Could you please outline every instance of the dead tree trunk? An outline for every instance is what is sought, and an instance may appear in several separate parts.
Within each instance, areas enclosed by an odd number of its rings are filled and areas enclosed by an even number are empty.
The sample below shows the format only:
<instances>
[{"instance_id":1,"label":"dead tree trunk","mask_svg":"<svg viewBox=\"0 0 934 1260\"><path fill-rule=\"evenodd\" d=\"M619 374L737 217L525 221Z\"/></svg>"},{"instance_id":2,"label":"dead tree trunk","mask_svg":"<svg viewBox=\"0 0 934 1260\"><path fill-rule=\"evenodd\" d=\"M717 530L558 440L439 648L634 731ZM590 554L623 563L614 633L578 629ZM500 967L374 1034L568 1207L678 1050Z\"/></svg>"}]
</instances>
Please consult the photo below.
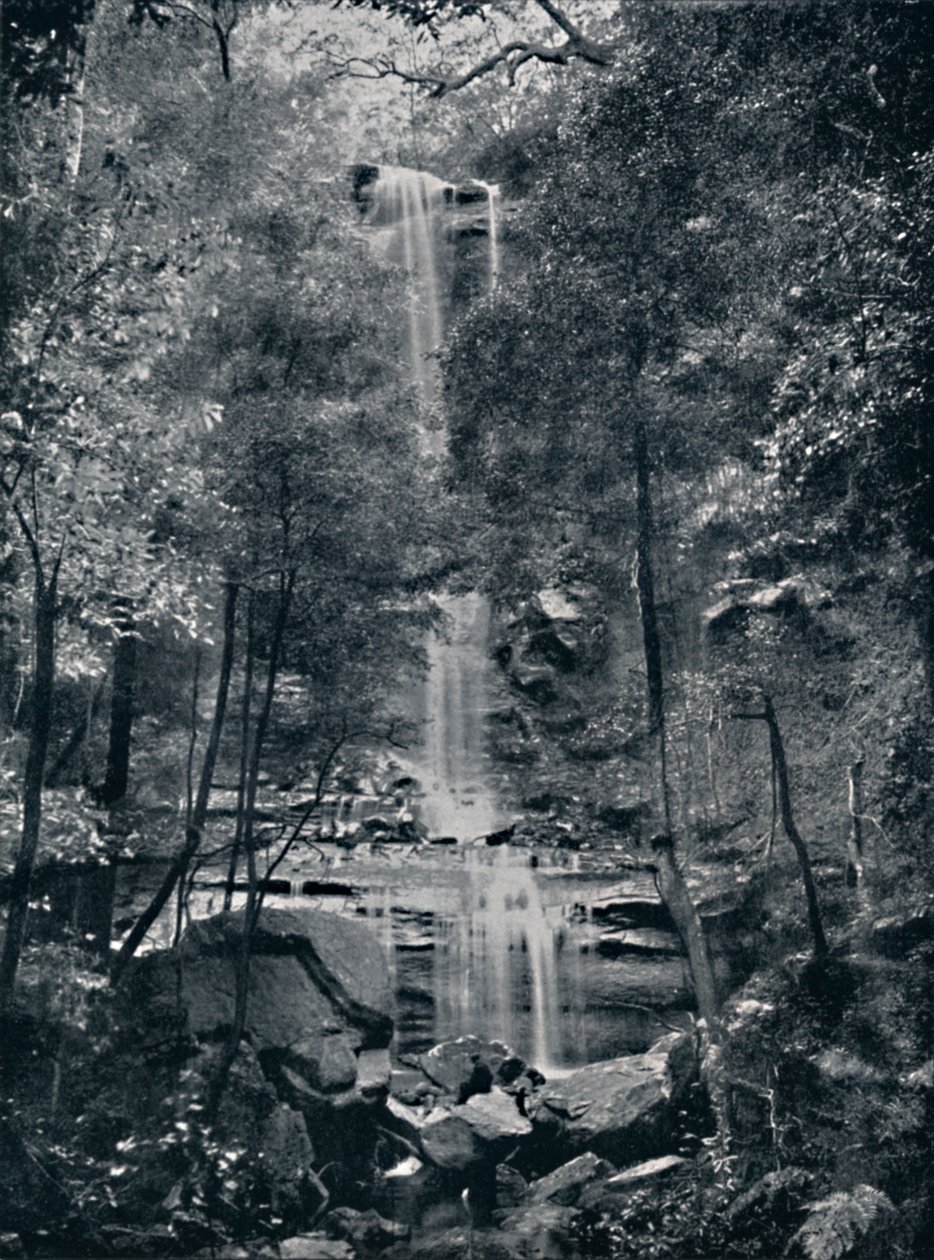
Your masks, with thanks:
<instances>
[{"instance_id":1,"label":"dead tree trunk","mask_svg":"<svg viewBox=\"0 0 934 1260\"><path fill-rule=\"evenodd\" d=\"M771 763L777 789L779 812L783 828L795 851L798 861L806 896L809 922L814 942L815 957L825 957L829 951L822 920L808 849L797 827L792 809L787 761L780 729L772 701L768 693L762 696L763 711L752 713L733 713L734 718L749 720L761 720L765 722L769 732Z\"/></svg>"}]
</instances>

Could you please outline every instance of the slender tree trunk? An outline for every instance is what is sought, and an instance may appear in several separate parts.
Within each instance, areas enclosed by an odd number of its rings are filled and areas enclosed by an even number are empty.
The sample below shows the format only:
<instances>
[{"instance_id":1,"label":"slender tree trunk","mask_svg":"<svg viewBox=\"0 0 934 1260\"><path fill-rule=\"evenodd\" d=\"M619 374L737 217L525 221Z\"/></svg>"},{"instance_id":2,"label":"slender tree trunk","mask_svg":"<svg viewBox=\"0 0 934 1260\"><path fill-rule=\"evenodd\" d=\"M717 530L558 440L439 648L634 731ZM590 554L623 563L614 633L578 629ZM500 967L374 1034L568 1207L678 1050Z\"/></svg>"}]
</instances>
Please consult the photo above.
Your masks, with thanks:
<instances>
[{"instance_id":1,"label":"slender tree trunk","mask_svg":"<svg viewBox=\"0 0 934 1260\"><path fill-rule=\"evenodd\" d=\"M769 731L771 756L776 778L780 816L783 827L796 852L805 890L809 920L814 941L815 956L825 956L828 951L808 850L795 822L791 802L787 763L781 734L771 697L764 695L764 715Z\"/></svg>"},{"instance_id":2,"label":"slender tree trunk","mask_svg":"<svg viewBox=\"0 0 934 1260\"><path fill-rule=\"evenodd\" d=\"M248 1011L250 964L253 938L261 907L253 830L257 789L263 747L268 728L274 698L283 642L288 619L295 576L293 571L281 582L279 604L272 634L263 703L258 716L250 756L243 830L243 843L248 869L248 891L236 967L234 1012L230 1033L221 1053L213 1076L206 1107L206 1117L209 1125L215 1121L242 1038Z\"/></svg>"},{"instance_id":3,"label":"slender tree trunk","mask_svg":"<svg viewBox=\"0 0 934 1260\"><path fill-rule=\"evenodd\" d=\"M128 600L120 599L115 602L118 635L115 647L111 701L109 738L105 778L101 793L102 803L109 809L119 803L126 795L128 787L136 677L137 639L132 607Z\"/></svg>"},{"instance_id":4,"label":"slender tree trunk","mask_svg":"<svg viewBox=\"0 0 934 1260\"><path fill-rule=\"evenodd\" d=\"M637 507L637 527L635 580L642 628L648 699L649 727L654 732L658 731L664 724L664 689L661 641L656 608L652 556L653 524L648 438L646 426L641 420L635 426L633 449L636 471ZM666 791L666 813L668 808Z\"/></svg>"},{"instance_id":5,"label":"slender tree trunk","mask_svg":"<svg viewBox=\"0 0 934 1260\"><path fill-rule=\"evenodd\" d=\"M251 590L248 604L246 649L241 718L241 743L235 832L224 895L223 908L226 912L231 908L238 863L242 846L245 816L247 782L249 770L253 676L255 646L254 623L255 599Z\"/></svg>"},{"instance_id":6,"label":"slender tree trunk","mask_svg":"<svg viewBox=\"0 0 934 1260\"><path fill-rule=\"evenodd\" d=\"M707 937L699 914L691 898L683 875L675 859L671 836L659 835L651 841L656 860L656 876L658 891L670 913L687 952L692 975L699 1014L706 1022L710 1030L715 1029L719 1018L720 998Z\"/></svg>"},{"instance_id":7,"label":"slender tree trunk","mask_svg":"<svg viewBox=\"0 0 934 1260\"><path fill-rule=\"evenodd\" d=\"M699 1013L706 1022L709 1036L715 1038L720 1003L712 960L704 929L674 854L668 782L663 669L660 634L655 601L655 584L652 558L653 524L648 436L645 423L636 424L633 447L636 465L637 503L636 585L643 638L650 729L656 738L659 781L665 831L652 840L656 860L658 892L670 914L687 952Z\"/></svg>"},{"instance_id":8,"label":"slender tree trunk","mask_svg":"<svg viewBox=\"0 0 934 1260\"><path fill-rule=\"evenodd\" d=\"M847 887L855 888L858 894L864 892L864 840L862 822L863 807L862 798L862 782L863 762L860 758L848 768L848 798L849 830L847 860L845 880Z\"/></svg>"},{"instance_id":9,"label":"slender tree trunk","mask_svg":"<svg viewBox=\"0 0 934 1260\"><path fill-rule=\"evenodd\" d=\"M26 933L31 884L40 835L44 773L50 740L55 670L56 580L47 584L38 566L35 573L34 608L35 655L29 743L24 778L21 840L12 878L4 946L0 966L0 1011L8 1013L13 1001L16 977Z\"/></svg>"},{"instance_id":10,"label":"slender tree trunk","mask_svg":"<svg viewBox=\"0 0 934 1260\"><path fill-rule=\"evenodd\" d=\"M190 823L186 827L185 843L173 860L158 890L131 930L114 961L111 972L111 984L118 984L127 966L146 934L161 912L200 844L205 822L223 726L233 661L238 585L228 581L225 589L223 643L219 676L212 725L202 767L198 791Z\"/></svg>"}]
</instances>

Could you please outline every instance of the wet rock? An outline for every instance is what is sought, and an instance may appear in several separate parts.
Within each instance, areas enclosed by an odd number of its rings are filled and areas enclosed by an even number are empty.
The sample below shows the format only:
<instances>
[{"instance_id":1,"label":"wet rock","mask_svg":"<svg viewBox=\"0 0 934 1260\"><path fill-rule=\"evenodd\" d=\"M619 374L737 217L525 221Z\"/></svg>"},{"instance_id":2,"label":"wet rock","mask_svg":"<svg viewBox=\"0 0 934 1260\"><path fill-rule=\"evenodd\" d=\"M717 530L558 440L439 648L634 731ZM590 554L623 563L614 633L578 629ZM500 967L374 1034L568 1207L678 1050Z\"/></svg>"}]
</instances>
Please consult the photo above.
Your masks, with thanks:
<instances>
[{"instance_id":1,"label":"wet rock","mask_svg":"<svg viewBox=\"0 0 934 1260\"><path fill-rule=\"evenodd\" d=\"M494 1083L504 1086L514 1082L527 1071L527 1065L511 1048L498 1041L488 1041L473 1035L465 1035L455 1040L441 1043L418 1057L418 1065L429 1080L461 1101L465 1101L464 1092L477 1082L477 1072L485 1069L489 1076L488 1090Z\"/></svg>"},{"instance_id":2,"label":"wet rock","mask_svg":"<svg viewBox=\"0 0 934 1260\"><path fill-rule=\"evenodd\" d=\"M693 1167L692 1161L676 1155L666 1155L634 1165L600 1181L596 1181L585 1189L580 1198L580 1207L592 1210L604 1210L618 1204L620 1199L628 1194L662 1184L678 1175L686 1175Z\"/></svg>"},{"instance_id":3,"label":"wet rock","mask_svg":"<svg viewBox=\"0 0 934 1260\"><path fill-rule=\"evenodd\" d=\"M551 621L577 622L584 619L584 611L580 602L569 597L569 593L556 588L543 588L533 597L536 607L547 618Z\"/></svg>"},{"instance_id":4,"label":"wet rock","mask_svg":"<svg viewBox=\"0 0 934 1260\"><path fill-rule=\"evenodd\" d=\"M582 731L587 726L587 719L583 711L572 704L567 704L560 707L553 707L542 713L538 720L542 728L551 734L569 734ZM532 809L537 806L527 806Z\"/></svg>"},{"instance_id":5,"label":"wet rock","mask_svg":"<svg viewBox=\"0 0 934 1260\"><path fill-rule=\"evenodd\" d=\"M624 888L619 893L613 892L594 900L590 908L590 913L595 920L611 919L615 923L624 928L648 928L670 932L674 930L674 924L667 909L658 897L652 899L626 893Z\"/></svg>"},{"instance_id":6,"label":"wet rock","mask_svg":"<svg viewBox=\"0 0 934 1260\"><path fill-rule=\"evenodd\" d=\"M727 633L743 622L749 613L757 613L808 616L810 608L823 609L833 602L829 592L802 578L791 577L765 585L754 579L741 579L717 584L716 590L722 597L702 614L702 625L710 633L719 635Z\"/></svg>"},{"instance_id":7,"label":"wet rock","mask_svg":"<svg viewBox=\"0 0 934 1260\"><path fill-rule=\"evenodd\" d=\"M345 1206L330 1211L325 1222L325 1230L330 1237L346 1241L358 1252L369 1253L380 1251L393 1244L409 1237L410 1231L408 1226L383 1218L373 1209L361 1211Z\"/></svg>"},{"instance_id":8,"label":"wet rock","mask_svg":"<svg viewBox=\"0 0 934 1260\"><path fill-rule=\"evenodd\" d=\"M566 1207L576 1205L584 1189L597 1181L605 1180L617 1171L614 1165L600 1158L592 1152L588 1151L531 1184L526 1200L532 1203L550 1203Z\"/></svg>"},{"instance_id":9,"label":"wet rock","mask_svg":"<svg viewBox=\"0 0 934 1260\"><path fill-rule=\"evenodd\" d=\"M590 1065L551 1085L546 1085L534 1101L532 1114L537 1150L551 1150L556 1157L589 1151L620 1164L637 1157L651 1157L663 1153L674 1139L677 1108L694 1076L694 1050L689 1036L675 1033L659 1040L648 1052Z\"/></svg>"}]
</instances>

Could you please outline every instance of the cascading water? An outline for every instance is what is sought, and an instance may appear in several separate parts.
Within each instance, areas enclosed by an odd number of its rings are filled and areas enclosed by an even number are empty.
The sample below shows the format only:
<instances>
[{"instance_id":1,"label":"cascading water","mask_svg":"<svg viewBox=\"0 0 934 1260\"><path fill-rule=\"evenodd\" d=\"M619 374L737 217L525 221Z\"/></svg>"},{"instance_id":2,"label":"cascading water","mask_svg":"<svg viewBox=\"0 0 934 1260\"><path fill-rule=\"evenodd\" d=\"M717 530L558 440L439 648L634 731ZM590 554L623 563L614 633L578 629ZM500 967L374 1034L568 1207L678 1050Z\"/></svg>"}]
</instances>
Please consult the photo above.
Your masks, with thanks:
<instances>
[{"instance_id":1,"label":"cascading water","mask_svg":"<svg viewBox=\"0 0 934 1260\"><path fill-rule=\"evenodd\" d=\"M413 755L411 768L422 789L421 816L431 834L468 840L494 831L502 818L491 776L484 721L491 705L492 671L488 656L489 608L486 598L476 593L461 595L443 593L437 601L445 619L441 630L430 635L427 646L429 668L423 695L424 738L421 749ZM371 193L368 222L380 235L387 258L404 269L409 285L407 305L408 351L412 379L427 417L422 437L427 455L443 456L446 442L437 414L441 395L440 373L434 354L443 337L450 285L446 264L445 220L453 188L433 175L405 168L381 167ZM489 284L494 285L499 266L495 217L496 189L489 188Z\"/></svg>"}]
</instances>

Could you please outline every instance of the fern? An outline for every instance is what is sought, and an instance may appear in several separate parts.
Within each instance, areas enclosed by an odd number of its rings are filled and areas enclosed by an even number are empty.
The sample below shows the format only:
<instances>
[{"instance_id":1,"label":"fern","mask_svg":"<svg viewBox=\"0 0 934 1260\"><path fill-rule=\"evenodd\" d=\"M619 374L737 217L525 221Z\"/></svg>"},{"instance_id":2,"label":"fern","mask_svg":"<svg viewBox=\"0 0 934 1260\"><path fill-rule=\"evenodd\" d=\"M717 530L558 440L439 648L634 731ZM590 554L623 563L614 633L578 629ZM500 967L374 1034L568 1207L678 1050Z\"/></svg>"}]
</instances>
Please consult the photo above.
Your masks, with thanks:
<instances>
[{"instance_id":1,"label":"fern","mask_svg":"<svg viewBox=\"0 0 934 1260\"><path fill-rule=\"evenodd\" d=\"M858 1240L867 1234L881 1213L894 1208L886 1194L868 1185L861 1184L846 1192L837 1192L822 1200L810 1205L808 1217L792 1240L800 1245L809 1260L838 1260L850 1251Z\"/></svg>"}]
</instances>

